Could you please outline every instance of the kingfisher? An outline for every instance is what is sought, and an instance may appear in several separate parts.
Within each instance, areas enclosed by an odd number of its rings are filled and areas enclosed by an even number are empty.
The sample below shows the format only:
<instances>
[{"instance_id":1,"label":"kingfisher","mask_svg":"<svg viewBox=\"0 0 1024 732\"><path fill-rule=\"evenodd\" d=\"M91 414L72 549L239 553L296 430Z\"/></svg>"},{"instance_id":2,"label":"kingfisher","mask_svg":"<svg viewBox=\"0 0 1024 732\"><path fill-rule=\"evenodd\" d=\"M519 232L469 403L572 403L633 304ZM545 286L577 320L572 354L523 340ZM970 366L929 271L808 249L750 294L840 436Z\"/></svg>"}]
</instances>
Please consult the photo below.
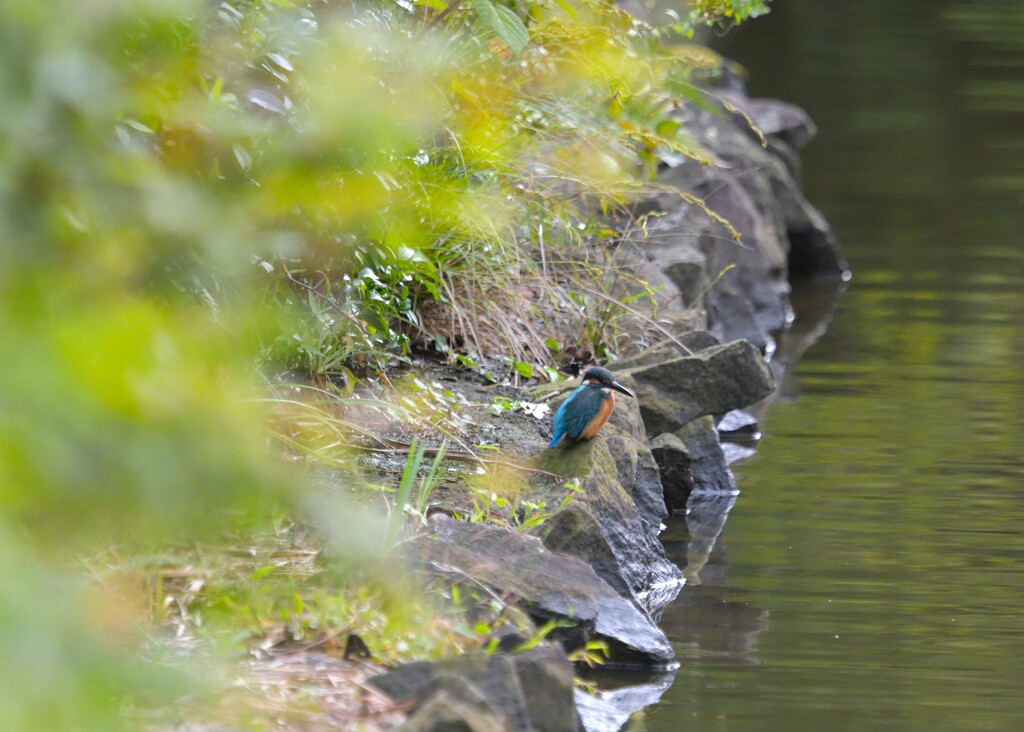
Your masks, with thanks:
<instances>
[{"instance_id":1,"label":"kingfisher","mask_svg":"<svg viewBox=\"0 0 1024 732\"><path fill-rule=\"evenodd\" d=\"M555 415L553 437L548 448L554 448L565 438L572 440L593 439L609 419L614 409L616 391L631 397L635 397L630 391L616 381L609 370L599 367L592 367L585 372L582 383L561 405Z\"/></svg>"}]
</instances>

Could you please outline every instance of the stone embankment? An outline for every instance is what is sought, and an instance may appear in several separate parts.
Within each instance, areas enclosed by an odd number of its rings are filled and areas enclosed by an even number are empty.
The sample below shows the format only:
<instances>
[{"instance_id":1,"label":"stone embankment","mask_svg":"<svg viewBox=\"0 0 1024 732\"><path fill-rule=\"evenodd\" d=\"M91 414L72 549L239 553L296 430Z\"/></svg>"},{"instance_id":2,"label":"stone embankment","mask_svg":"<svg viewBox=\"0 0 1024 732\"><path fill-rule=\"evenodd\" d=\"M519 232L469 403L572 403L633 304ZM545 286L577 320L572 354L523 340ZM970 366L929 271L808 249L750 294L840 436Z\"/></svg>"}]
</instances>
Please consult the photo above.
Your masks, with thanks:
<instances>
[{"instance_id":1,"label":"stone embankment","mask_svg":"<svg viewBox=\"0 0 1024 732\"><path fill-rule=\"evenodd\" d=\"M799 188L799 149L814 136L813 124L802 110L775 100L748 99L737 79L723 71L718 112L686 106L677 113L713 158L710 166L683 159L667 161L660 177L662 192L638 204L637 213L658 213L644 218L644 235L632 237L627 262L639 278L659 287L659 315L670 325L671 338L610 367L638 398L618 400L616 412L598 440L548 450L552 422L521 414L476 414L481 429L511 455L530 456L517 489L529 505L548 507L548 515L527 531L453 519L454 510L430 511L428 531L408 544L410 562L508 606L507 623L496 632L489 651L433 664L412 663L372 680L381 691L412 708L406 730L615 730L635 706L652 702L650 698L593 695L574 689L570 653L606 647L609 666L664 671L676 666L674 650L657 623L659 612L683 587L683 573L668 560L657 536L668 513L686 510L690 495L733 494L737 490L718 433L756 427L741 410L769 396L775 383L767 361L774 349L773 334L790 322L789 285L792 275L845 276L845 267L827 223ZM696 196L740 233L736 243L727 226L679 193ZM549 395L537 387L517 397L534 403ZM547 622L546 643L538 645L530 639ZM446 497L451 506L470 499L454 491ZM650 687L654 700L667 683ZM576 488L567 498L566 481Z\"/></svg>"}]
</instances>

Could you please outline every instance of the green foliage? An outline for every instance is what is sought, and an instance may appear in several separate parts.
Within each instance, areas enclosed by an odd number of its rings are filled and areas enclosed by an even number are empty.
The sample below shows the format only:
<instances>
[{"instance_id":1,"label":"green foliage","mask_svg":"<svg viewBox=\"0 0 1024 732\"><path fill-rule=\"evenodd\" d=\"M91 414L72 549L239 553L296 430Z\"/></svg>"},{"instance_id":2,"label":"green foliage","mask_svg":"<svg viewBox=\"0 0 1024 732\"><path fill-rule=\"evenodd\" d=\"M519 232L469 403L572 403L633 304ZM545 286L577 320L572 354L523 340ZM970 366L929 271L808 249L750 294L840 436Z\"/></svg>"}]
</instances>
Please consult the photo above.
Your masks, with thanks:
<instances>
[{"instance_id":1,"label":"green foliage","mask_svg":"<svg viewBox=\"0 0 1024 732\"><path fill-rule=\"evenodd\" d=\"M622 309L587 277L573 282L578 264L602 268L583 245L605 231L601 216L641 189L659 148L697 154L669 114L689 62L662 50L647 29L608 2L559 0L396 3L366 0L335 8L274 0L93 2L11 0L0 4L0 443L0 559L3 563L0 715L7 729L117 729L123 709L168 701L180 687L140 652L144 641L132 635L115 653L100 621L113 615L121 629L140 625L141 582L121 594L84 586L72 559L114 544L129 554L206 541L264 526L284 509L317 522L331 572L374 566L386 545L388 523L321 492L305 474L267 449L266 424L286 450L344 469L351 436L373 432L341 417L354 380L407 356L411 337L428 332L457 360L476 365L485 354L506 357L523 379L550 373L551 347L586 332L595 352L612 353ZM433 385L412 383L394 400L360 404L457 439L456 397ZM238 582L267 588L274 613L308 619L310 596L278 585L279 571L249 566ZM304 370L319 378L296 395L271 397L254 364ZM404 483L401 505L423 511L436 477L437 462L425 479ZM253 601L212 598L210 603L239 626ZM758 3L732 4L720 12L736 21L756 14ZM482 520L494 511L489 497L480 506Z\"/></svg>"},{"instance_id":2,"label":"green foliage","mask_svg":"<svg viewBox=\"0 0 1024 732\"><path fill-rule=\"evenodd\" d=\"M689 0L690 9L684 21L676 13L672 13L676 20L675 30L689 37L693 36L694 29L702 26L709 27L725 27L758 17L769 12L769 0Z\"/></svg>"},{"instance_id":3,"label":"green foliage","mask_svg":"<svg viewBox=\"0 0 1024 732\"><path fill-rule=\"evenodd\" d=\"M575 650L569 654L569 660L575 664L585 664L590 668L603 665L610 655L610 649L607 642L600 640L593 640L588 642L583 646Z\"/></svg>"},{"instance_id":4,"label":"green foliage","mask_svg":"<svg viewBox=\"0 0 1024 732\"><path fill-rule=\"evenodd\" d=\"M430 497L437 485L438 471L444 459L445 452L443 448L437 450L429 469L416 485L422 461L426 451L415 439L410 446L407 460L401 478L395 503L395 512L392 518L390 534L392 543L396 541L405 522L406 514L414 515L420 523L425 523ZM412 492L415 485L415 494Z\"/></svg>"},{"instance_id":5,"label":"green foliage","mask_svg":"<svg viewBox=\"0 0 1024 732\"><path fill-rule=\"evenodd\" d=\"M508 45L513 54L518 55L525 49L530 40L529 33L519 16L511 8L495 3L490 0L473 0L473 8L482 23L490 29Z\"/></svg>"}]
</instances>

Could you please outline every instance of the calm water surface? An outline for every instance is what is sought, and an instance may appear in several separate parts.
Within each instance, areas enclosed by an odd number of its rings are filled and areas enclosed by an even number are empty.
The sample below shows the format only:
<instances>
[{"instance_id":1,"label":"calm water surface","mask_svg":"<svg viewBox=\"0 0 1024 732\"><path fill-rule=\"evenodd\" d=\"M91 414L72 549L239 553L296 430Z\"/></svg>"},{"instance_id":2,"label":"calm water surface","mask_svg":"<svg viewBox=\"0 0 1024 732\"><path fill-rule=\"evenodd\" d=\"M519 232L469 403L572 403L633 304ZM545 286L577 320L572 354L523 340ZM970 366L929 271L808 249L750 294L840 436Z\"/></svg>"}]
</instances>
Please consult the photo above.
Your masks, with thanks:
<instances>
[{"instance_id":1,"label":"calm water surface","mask_svg":"<svg viewBox=\"0 0 1024 732\"><path fill-rule=\"evenodd\" d=\"M834 224L855 276L835 302L830 326L788 374L780 397L767 411L758 455L736 470L742 491L717 539L714 527L675 524L667 541L675 560L688 563L691 582L662 618L684 664L662 702L634 721L635 730L1024 730L1024 69L1024 1L863 0L855 3L775 0L772 14L723 42L723 51L751 68L753 94L785 98L808 107L822 131L805 154L805 188ZM821 314L822 295L805 289L798 304L806 328Z\"/></svg>"}]
</instances>

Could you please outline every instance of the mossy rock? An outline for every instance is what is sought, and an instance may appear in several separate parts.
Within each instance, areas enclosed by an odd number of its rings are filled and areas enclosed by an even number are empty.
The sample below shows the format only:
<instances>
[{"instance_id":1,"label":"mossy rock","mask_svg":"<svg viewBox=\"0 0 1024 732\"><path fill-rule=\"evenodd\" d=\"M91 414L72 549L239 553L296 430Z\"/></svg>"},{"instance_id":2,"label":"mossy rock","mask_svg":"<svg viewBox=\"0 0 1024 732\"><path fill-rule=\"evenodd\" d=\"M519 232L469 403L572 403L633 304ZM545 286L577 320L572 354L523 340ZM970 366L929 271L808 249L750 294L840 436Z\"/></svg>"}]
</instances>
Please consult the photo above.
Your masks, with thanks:
<instances>
[{"instance_id":1,"label":"mossy rock","mask_svg":"<svg viewBox=\"0 0 1024 732\"><path fill-rule=\"evenodd\" d=\"M603 579L619 592L649 608L648 596L652 588L670 586L681 579L681 573L665 556L664 551L656 536L658 527L645 520L620 480L619 468L609 446L611 441L600 436L593 440L568 444L544 451L531 461L531 467L565 476L576 483L582 492L577 499L560 510L536 531L550 549L575 555L588 562ZM621 439L624 435L613 427L605 427L610 434ZM659 595L659 603L668 595ZM544 496L545 487L537 492Z\"/></svg>"}]
</instances>

